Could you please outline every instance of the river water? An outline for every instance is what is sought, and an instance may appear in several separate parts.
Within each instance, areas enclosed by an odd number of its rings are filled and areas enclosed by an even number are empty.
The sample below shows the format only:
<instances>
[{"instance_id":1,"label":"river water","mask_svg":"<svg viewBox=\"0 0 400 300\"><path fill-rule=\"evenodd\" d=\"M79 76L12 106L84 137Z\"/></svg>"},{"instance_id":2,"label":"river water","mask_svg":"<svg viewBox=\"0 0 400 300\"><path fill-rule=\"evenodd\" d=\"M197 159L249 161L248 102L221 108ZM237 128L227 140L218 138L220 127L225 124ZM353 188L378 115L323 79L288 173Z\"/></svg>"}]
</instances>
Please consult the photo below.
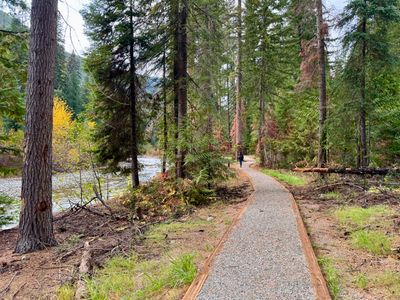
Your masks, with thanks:
<instances>
[{"instance_id":1,"label":"river water","mask_svg":"<svg viewBox=\"0 0 400 300\"><path fill-rule=\"evenodd\" d=\"M91 199L94 195L92 188L96 181L93 171L85 171L81 173L66 173L53 175L53 212L56 213L68 209L76 203L81 203L81 189L81 184L83 188L83 199ZM17 201L20 197L21 189L21 178L0 178L0 195L7 196L17 200L15 204L6 206L6 215L14 218L9 224L1 226L0 230L14 227L18 224L19 206ZM116 196L124 191L128 185L129 180L129 176L110 174L100 174L97 175L101 178L101 191L104 199L108 199ZM139 174L141 182L147 182L161 171L161 162L159 158L155 157L140 157L139 161L142 166L142 169Z\"/></svg>"}]
</instances>

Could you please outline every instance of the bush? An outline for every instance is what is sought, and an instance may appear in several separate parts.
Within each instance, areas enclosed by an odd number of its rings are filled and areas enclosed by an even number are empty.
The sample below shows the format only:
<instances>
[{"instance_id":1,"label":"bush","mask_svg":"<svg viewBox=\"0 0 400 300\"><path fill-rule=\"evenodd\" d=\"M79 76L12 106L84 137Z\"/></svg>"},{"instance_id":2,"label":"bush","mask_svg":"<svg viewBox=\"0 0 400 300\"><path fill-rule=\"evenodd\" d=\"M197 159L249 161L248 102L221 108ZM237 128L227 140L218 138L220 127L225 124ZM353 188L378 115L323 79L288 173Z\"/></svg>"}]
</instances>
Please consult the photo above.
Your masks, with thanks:
<instances>
[{"instance_id":1,"label":"bush","mask_svg":"<svg viewBox=\"0 0 400 300\"><path fill-rule=\"evenodd\" d=\"M188 211L191 205L201 205L213 200L215 195L214 191L203 187L197 184L192 180L188 179L176 180L166 175L160 175L159 177L140 187L131 191L130 195L128 196L126 204L130 206L141 214L148 216L161 215L168 216L172 214L181 215Z\"/></svg>"}]
</instances>

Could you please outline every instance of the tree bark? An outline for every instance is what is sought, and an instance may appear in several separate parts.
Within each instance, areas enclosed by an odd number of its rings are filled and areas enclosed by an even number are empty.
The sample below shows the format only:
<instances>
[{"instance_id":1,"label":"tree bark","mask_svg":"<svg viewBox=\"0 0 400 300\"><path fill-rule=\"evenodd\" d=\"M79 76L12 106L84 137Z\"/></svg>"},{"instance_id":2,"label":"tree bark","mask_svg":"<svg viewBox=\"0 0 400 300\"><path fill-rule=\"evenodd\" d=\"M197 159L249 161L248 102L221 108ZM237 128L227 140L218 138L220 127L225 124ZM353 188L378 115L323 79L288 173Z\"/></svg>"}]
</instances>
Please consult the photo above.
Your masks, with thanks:
<instances>
[{"instance_id":1,"label":"tree bark","mask_svg":"<svg viewBox=\"0 0 400 300\"><path fill-rule=\"evenodd\" d=\"M231 101L230 103L231 97L230 90L231 88L230 73L228 73L227 78L227 83L226 81L227 87L227 126L227 134L228 138L230 136L231 128ZM233 143L229 142L229 150L231 150L232 144ZM230 139L229 140L230 142Z\"/></svg>"},{"instance_id":2,"label":"tree bark","mask_svg":"<svg viewBox=\"0 0 400 300\"><path fill-rule=\"evenodd\" d=\"M135 41L134 33L133 14L133 4L132 0L130 2L130 51L129 55L130 61L130 112L131 134L131 156L132 162L131 166L132 186L134 187L138 187L140 183L139 180L138 151L137 138L137 116L136 105L137 101L136 78L136 61L134 53Z\"/></svg>"},{"instance_id":3,"label":"tree bark","mask_svg":"<svg viewBox=\"0 0 400 300\"><path fill-rule=\"evenodd\" d=\"M243 110L242 95L242 0L238 0L237 13L238 24L237 25L237 43L238 51L237 53L236 80L236 129L235 127L236 134L235 139L236 137L235 145L236 143L236 159L239 155L239 151L243 151L243 123L242 116Z\"/></svg>"},{"instance_id":4,"label":"tree bark","mask_svg":"<svg viewBox=\"0 0 400 300\"><path fill-rule=\"evenodd\" d=\"M367 140L366 125L366 114L367 116L366 109L366 61L367 43L365 37L367 30L367 22L365 16L362 21L362 29L363 35L361 60L361 67L362 69L361 72L360 89L361 95L359 128L360 130L361 156L360 154L361 160L361 167L365 167L369 165L368 150Z\"/></svg>"},{"instance_id":5,"label":"tree bark","mask_svg":"<svg viewBox=\"0 0 400 300\"><path fill-rule=\"evenodd\" d=\"M263 33L261 36L261 70L260 75L259 98L259 118L258 139L258 143L260 155L260 165L265 167L266 163L266 155L264 139L265 125L265 81L266 65L265 54L267 51L266 38L266 32L265 32L267 24L266 23L266 16L263 16Z\"/></svg>"},{"instance_id":6,"label":"tree bark","mask_svg":"<svg viewBox=\"0 0 400 300\"><path fill-rule=\"evenodd\" d=\"M188 0L183 0L179 3L177 21L175 32L175 43L176 47L174 72L175 70L175 90L178 109L177 108L178 116L178 126L177 130L178 136L178 141L176 159L176 178L184 178L186 174L184 165L186 152L185 140L187 105L187 78L188 80L187 71L187 27L188 5Z\"/></svg>"},{"instance_id":7,"label":"tree bark","mask_svg":"<svg viewBox=\"0 0 400 300\"><path fill-rule=\"evenodd\" d=\"M319 108L320 112L319 119L319 140L318 163L318 167L325 167L327 160L327 134L326 130L327 108L327 97L326 74L326 62L325 39L325 34L323 14L323 7L322 0L316 0L317 20L318 41L319 63L319 71L320 75L319 82Z\"/></svg>"},{"instance_id":8,"label":"tree bark","mask_svg":"<svg viewBox=\"0 0 400 300\"><path fill-rule=\"evenodd\" d=\"M166 163L167 157L168 143L168 139L167 108L167 93L166 72L166 51L164 48L163 57L163 134L164 138L163 151L162 172L162 173L166 174Z\"/></svg>"},{"instance_id":9,"label":"tree bark","mask_svg":"<svg viewBox=\"0 0 400 300\"><path fill-rule=\"evenodd\" d=\"M54 81L55 77L55 62L57 23L57 0L42 1L38 0L33 0L31 8L31 29L30 40L28 82L27 86L25 139L24 152L24 160L21 197L21 209L19 225L19 234L15 250L18 254L43 249L57 244L53 231L52 198L52 138Z\"/></svg>"}]
</instances>

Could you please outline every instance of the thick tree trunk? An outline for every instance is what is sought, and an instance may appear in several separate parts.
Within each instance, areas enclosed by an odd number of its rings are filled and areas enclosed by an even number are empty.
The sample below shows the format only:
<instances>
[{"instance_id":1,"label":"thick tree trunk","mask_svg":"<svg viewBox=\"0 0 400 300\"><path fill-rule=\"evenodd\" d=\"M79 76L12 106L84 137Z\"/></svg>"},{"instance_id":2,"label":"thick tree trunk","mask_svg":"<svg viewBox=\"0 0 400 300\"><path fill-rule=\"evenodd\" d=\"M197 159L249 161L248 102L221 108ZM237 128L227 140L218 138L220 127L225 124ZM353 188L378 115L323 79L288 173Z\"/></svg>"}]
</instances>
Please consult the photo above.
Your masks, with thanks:
<instances>
[{"instance_id":1,"label":"thick tree trunk","mask_svg":"<svg viewBox=\"0 0 400 300\"><path fill-rule=\"evenodd\" d=\"M366 110L366 58L367 46L365 37L362 42L362 47L361 66L362 70L361 71L360 90L361 94L360 113L359 128L360 132L361 154L360 152L361 162L361 167L365 167L369 165L368 150L367 140L366 125L366 119L367 115ZM362 31L365 36L367 29L367 23L365 17L362 21Z\"/></svg>"},{"instance_id":2,"label":"thick tree trunk","mask_svg":"<svg viewBox=\"0 0 400 300\"><path fill-rule=\"evenodd\" d=\"M243 117L242 88L242 0L238 0L237 15L238 20L237 31L237 44L238 50L237 54L236 79L236 125L235 131L236 133L236 139L235 143L236 147L236 159L239 155L239 151L243 151Z\"/></svg>"},{"instance_id":3,"label":"thick tree trunk","mask_svg":"<svg viewBox=\"0 0 400 300\"><path fill-rule=\"evenodd\" d=\"M163 153L162 169L162 173L166 174L166 162L167 158L168 142L168 134L167 113L167 93L166 72L166 52L164 48L163 59L163 134L164 138Z\"/></svg>"},{"instance_id":4,"label":"thick tree trunk","mask_svg":"<svg viewBox=\"0 0 400 300\"><path fill-rule=\"evenodd\" d=\"M31 26L30 43L29 72L27 88L26 111L25 143L24 150L25 156L24 160L21 197L21 208L18 239L15 251L20 254L46 248L57 244L53 232L52 199L52 149L53 97L54 90L56 38L57 26L57 0L33 0L31 8Z\"/></svg>"},{"instance_id":5,"label":"thick tree trunk","mask_svg":"<svg viewBox=\"0 0 400 300\"><path fill-rule=\"evenodd\" d=\"M319 71L320 75L319 82L319 104L320 108L319 125L319 140L318 163L318 167L324 167L327 162L327 134L326 130L327 108L327 97L326 74L326 62L325 39L325 33L323 15L323 7L322 0L316 0L317 16L318 45L319 59Z\"/></svg>"},{"instance_id":6,"label":"thick tree trunk","mask_svg":"<svg viewBox=\"0 0 400 300\"><path fill-rule=\"evenodd\" d=\"M186 148L184 138L185 140L187 106L187 27L188 5L188 0L182 0L179 6L175 35L176 43L176 56L174 69L176 73L175 80L175 90L178 107L178 126L177 130L178 134L178 143L176 159L176 178L185 178L185 169L184 165L186 152L185 149Z\"/></svg>"},{"instance_id":7,"label":"thick tree trunk","mask_svg":"<svg viewBox=\"0 0 400 300\"><path fill-rule=\"evenodd\" d=\"M134 38L133 10L133 5L132 0L130 2L130 29L131 33L130 40L130 51L129 55L130 61L130 111L131 133L131 157L132 161L131 166L132 187L138 187L140 183L139 180L138 152L137 137L137 114L136 105L137 101L136 78L136 62L134 52L135 41Z\"/></svg>"}]
</instances>

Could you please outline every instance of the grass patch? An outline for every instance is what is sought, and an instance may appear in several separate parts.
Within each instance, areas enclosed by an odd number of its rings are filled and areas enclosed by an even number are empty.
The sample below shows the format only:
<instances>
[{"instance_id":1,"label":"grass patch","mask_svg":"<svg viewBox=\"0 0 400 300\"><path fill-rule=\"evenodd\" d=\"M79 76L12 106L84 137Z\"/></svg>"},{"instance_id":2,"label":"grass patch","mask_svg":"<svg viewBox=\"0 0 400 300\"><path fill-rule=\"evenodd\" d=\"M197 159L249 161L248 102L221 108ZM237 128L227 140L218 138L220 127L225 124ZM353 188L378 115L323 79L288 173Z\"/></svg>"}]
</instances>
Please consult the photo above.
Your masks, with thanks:
<instances>
[{"instance_id":1,"label":"grass patch","mask_svg":"<svg viewBox=\"0 0 400 300\"><path fill-rule=\"evenodd\" d=\"M351 242L354 247L365 250L373 254L378 255L385 255L389 254L391 250L391 246L392 242L390 238L385 235L385 234L378 231L361 230L351 233Z\"/></svg>"},{"instance_id":2,"label":"grass patch","mask_svg":"<svg viewBox=\"0 0 400 300\"><path fill-rule=\"evenodd\" d=\"M370 208L354 207L345 207L337 209L334 214L337 219L342 226L357 228L375 223L380 220L378 219L384 217L389 217L395 214L394 210L393 210L388 207L384 205L377 205L379 206L368 207Z\"/></svg>"},{"instance_id":3,"label":"grass patch","mask_svg":"<svg viewBox=\"0 0 400 300\"><path fill-rule=\"evenodd\" d=\"M318 259L318 260L326 279L328 287L332 297L334 300L339 298L340 290L340 277L338 272L336 268L335 269L334 261L331 259L327 257L322 257Z\"/></svg>"},{"instance_id":4,"label":"grass patch","mask_svg":"<svg viewBox=\"0 0 400 300\"><path fill-rule=\"evenodd\" d=\"M392 271L387 271L380 273L366 276L368 275L361 273L355 277L354 282L357 287L361 289L373 288L377 288L384 289L387 293L390 299L400 299L400 272Z\"/></svg>"},{"instance_id":5,"label":"grass patch","mask_svg":"<svg viewBox=\"0 0 400 300\"><path fill-rule=\"evenodd\" d=\"M336 191L331 191L333 192L328 192L323 194L320 196L322 199L331 200L337 200L341 198L342 196L342 194L341 193Z\"/></svg>"},{"instance_id":6,"label":"grass patch","mask_svg":"<svg viewBox=\"0 0 400 300\"><path fill-rule=\"evenodd\" d=\"M173 260L171 265L170 272L171 286L175 287L176 286L181 286L190 284L194 280L197 273L197 269L194 263L194 255L188 254L183 254L179 259Z\"/></svg>"},{"instance_id":7,"label":"grass patch","mask_svg":"<svg viewBox=\"0 0 400 300\"><path fill-rule=\"evenodd\" d=\"M366 289L368 287L369 281L368 277L363 273L361 273L354 277L354 283L358 288L362 289Z\"/></svg>"},{"instance_id":8,"label":"grass patch","mask_svg":"<svg viewBox=\"0 0 400 300\"><path fill-rule=\"evenodd\" d=\"M136 254L126 257L119 256L112 258L108 261L103 269L97 270L92 278L87 280L87 284L89 299L97 300L104 299L131 299L135 300L144 299L153 299L162 293L174 294L174 289L190 284L194 279L197 273L197 269L195 264L194 255L190 254L183 254L176 258L165 262L155 261L146 261L140 262Z\"/></svg>"},{"instance_id":9,"label":"grass patch","mask_svg":"<svg viewBox=\"0 0 400 300\"><path fill-rule=\"evenodd\" d=\"M393 298L398 299L400 298L400 272L390 271L388 271L383 273L376 276L373 281L374 285L382 287L386 289Z\"/></svg>"},{"instance_id":10,"label":"grass patch","mask_svg":"<svg viewBox=\"0 0 400 300\"><path fill-rule=\"evenodd\" d=\"M72 285L68 284L65 284L58 288L56 298L57 296L57 300L73 300L75 295L75 289Z\"/></svg>"},{"instance_id":11,"label":"grass patch","mask_svg":"<svg viewBox=\"0 0 400 300\"><path fill-rule=\"evenodd\" d=\"M292 172L274 170L266 169L262 169L262 172L269 176L273 177L281 181L290 185L297 186L302 186L306 184L306 180L302 178L291 173Z\"/></svg>"},{"instance_id":12,"label":"grass patch","mask_svg":"<svg viewBox=\"0 0 400 300\"><path fill-rule=\"evenodd\" d=\"M164 241L167 235L178 234L185 231L203 227L211 225L211 222L204 220L195 220L197 221L179 222L175 222L160 224L154 226L150 228L146 235L146 239L150 241L150 242L159 243Z\"/></svg>"}]
</instances>

